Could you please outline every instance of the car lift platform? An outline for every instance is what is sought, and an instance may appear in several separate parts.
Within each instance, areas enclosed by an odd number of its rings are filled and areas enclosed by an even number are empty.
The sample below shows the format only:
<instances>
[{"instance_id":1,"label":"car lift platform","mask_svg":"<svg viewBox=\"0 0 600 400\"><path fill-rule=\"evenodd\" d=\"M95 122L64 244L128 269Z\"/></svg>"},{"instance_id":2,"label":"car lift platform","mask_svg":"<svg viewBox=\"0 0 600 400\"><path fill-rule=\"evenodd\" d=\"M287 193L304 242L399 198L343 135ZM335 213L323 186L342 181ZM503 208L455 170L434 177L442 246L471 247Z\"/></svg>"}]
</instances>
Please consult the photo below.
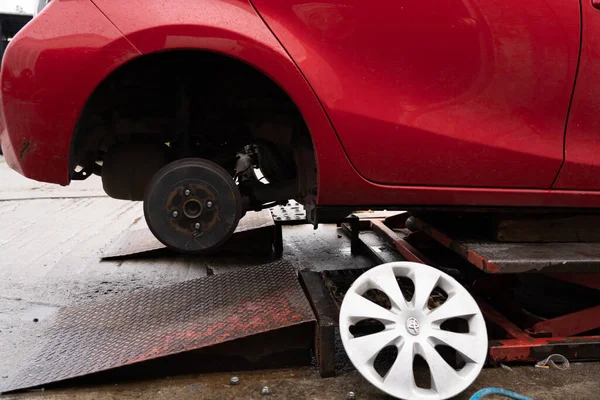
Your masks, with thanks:
<instances>
[{"instance_id":1,"label":"car lift platform","mask_svg":"<svg viewBox=\"0 0 600 400\"><path fill-rule=\"evenodd\" d=\"M431 224L405 213L382 219L361 221L357 248L371 256L376 263L406 260L430 265L439 268L463 282L477 301L486 320L490 337L489 362L495 364L506 362L529 362L542 360L554 353L562 354L570 360L600 360L600 273L600 243L514 243L496 242L467 238L455 239L449 234ZM538 289L542 301L552 302L558 293L551 290L557 283L567 285L576 296L582 296L582 290L586 292L586 303L567 313L545 317L537 316L520 305L513 294L525 278L535 278L549 285ZM333 300L329 305L329 319L337 321L331 310L339 307L345 291L357 276L351 276L345 271L328 271L320 274L323 290L330 292ZM331 358L332 341L320 343L320 355ZM342 229L353 236L357 235L348 224L342 224ZM543 303L540 308L551 305Z\"/></svg>"}]
</instances>

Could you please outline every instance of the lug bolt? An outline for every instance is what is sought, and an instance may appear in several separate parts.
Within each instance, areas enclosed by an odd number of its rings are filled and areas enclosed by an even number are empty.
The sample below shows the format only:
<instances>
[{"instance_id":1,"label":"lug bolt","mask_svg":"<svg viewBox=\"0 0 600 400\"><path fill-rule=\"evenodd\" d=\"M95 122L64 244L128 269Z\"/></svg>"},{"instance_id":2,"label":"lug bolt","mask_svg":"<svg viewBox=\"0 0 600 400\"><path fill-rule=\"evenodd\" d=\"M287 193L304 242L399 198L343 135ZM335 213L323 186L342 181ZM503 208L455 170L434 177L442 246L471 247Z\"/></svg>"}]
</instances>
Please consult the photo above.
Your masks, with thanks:
<instances>
[{"instance_id":1,"label":"lug bolt","mask_svg":"<svg viewBox=\"0 0 600 400\"><path fill-rule=\"evenodd\" d=\"M238 385L240 380L238 377L234 376L235 377L232 377L230 381L231 385Z\"/></svg>"},{"instance_id":2,"label":"lug bolt","mask_svg":"<svg viewBox=\"0 0 600 400\"><path fill-rule=\"evenodd\" d=\"M207 201L206 205L208 208L212 208L213 206L213 205L212 201Z\"/></svg>"},{"instance_id":3,"label":"lug bolt","mask_svg":"<svg viewBox=\"0 0 600 400\"><path fill-rule=\"evenodd\" d=\"M270 395L270 390L268 386L266 386L262 388L261 393L264 396Z\"/></svg>"},{"instance_id":4,"label":"lug bolt","mask_svg":"<svg viewBox=\"0 0 600 400\"><path fill-rule=\"evenodd\" d=\"M355 396L356 397L354 392L350 391L351 392L348 392L347 396L347 400L355 400Z\"/></svg>"},{"instance_id":5,"label":"lug bolt","mask_svg":"<svg viewBox=\"0 0 600 400\"><path fill-rule=\"evenodd\" d=\"M172 217L177 218L179 214L178 211L173 211L172 213Z\"/></svg>"},{"instance_id":6,"label":"lug bolt","mask_svg":"<svg viewBox=\"0 0 600 400\"><path fill-rule=\"evenodd\" d=\"M194 226L195 229L198 230L201 228L201 224L199 223L195 223Z\"/></svg>"},{"instance_id":7,"label":"lug bolt","mask_svg":"<svg viewBox=\"0 0 600 400\"><path fill-rule=\"evenodd\" d=\"M187 189L184 191L185 196L189 196L191 192L189 191L191 190Z\"/></svg>"}]
</instances>

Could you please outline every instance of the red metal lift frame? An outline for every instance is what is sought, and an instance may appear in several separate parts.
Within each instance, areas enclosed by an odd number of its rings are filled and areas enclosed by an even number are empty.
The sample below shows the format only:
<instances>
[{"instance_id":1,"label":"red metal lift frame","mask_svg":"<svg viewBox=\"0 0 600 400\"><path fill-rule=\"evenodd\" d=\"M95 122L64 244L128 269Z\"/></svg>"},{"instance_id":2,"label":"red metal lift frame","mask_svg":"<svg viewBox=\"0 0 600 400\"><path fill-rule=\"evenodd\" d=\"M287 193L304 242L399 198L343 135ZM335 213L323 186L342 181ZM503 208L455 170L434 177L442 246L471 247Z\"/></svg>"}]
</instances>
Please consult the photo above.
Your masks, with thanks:
<instances>
[{"instance_id":1,"label":"red metal lift frame","mask_svg":"<svg viewBox=\"0 0 600 400\"><path fill-rule=\"evenodd\" d=\"M476 285L470 289L487 321L505 332L505 339L489 341L489 359L494 364L505 362L533 362L541 360L554 353L561 354L571 360L585 360L600 359L600 336L574 336L600 328L600 305L536 323L527 329L522 329L482 298L480 294L490 288L487 284ZM393 229L403 229L410 214L406 213L380 220L370 220L370 228L387 243L391 245L407 260L436 266L427 255L427 249L419 250ZM600 274L552 274L553 278L580 284L600 290ZM463 258L485 272L489 272L490 263L480 255L464 252L468 256ZM452 248L452 239L437 231L429 229L427 235L443 246Z\"/></svg>"}]
</instances>

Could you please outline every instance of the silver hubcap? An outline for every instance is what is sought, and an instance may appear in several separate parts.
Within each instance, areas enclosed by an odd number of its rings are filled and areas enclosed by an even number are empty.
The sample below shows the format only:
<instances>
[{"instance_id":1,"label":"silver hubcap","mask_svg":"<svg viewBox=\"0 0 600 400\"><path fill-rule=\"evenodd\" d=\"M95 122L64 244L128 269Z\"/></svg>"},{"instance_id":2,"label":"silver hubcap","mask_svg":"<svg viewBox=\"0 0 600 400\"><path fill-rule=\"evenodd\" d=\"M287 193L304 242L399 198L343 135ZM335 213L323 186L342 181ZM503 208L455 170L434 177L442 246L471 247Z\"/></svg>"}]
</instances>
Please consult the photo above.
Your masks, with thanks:
<instances>
[{"instance_id":1,"label":"silver hubcap","mask_svg":"<svg viewBox=\"0 0 600 400\"><path fill-rule=\"evenodd\" d=\"M405 399L447 399L455 396L466 389L478 376L486 360L488 344L485 322L477 303L463 286L447 274L426 265L408 262L398 262L379 265L362 274L352 285L345 295L340 311L340 333L345 350L355 367L369 382L390 395ZM397 349L397 355L388 371L383 374L375 369L375 362L382 350L391 347ZM415 368L421 368L414 360L419 355L426 363L429 369L430 381L429 387L418 386L415 380ZM462 368L449 364L439 351L439 346L452 349L462 361ZM381 328L375 333L354 335L351 330L355 332L360 323L372 323L374 319ZM409 297L404 295L397 278L408 279L414 284L414 293ZM445 322L454 323L461 320L466 329L450 330ZM378 290L377 302L367 295ZM387 298L387 303L380 305L381 291ZM446 293L445 299L440 297L438 293Z\"/></svg>"}]
</instances>

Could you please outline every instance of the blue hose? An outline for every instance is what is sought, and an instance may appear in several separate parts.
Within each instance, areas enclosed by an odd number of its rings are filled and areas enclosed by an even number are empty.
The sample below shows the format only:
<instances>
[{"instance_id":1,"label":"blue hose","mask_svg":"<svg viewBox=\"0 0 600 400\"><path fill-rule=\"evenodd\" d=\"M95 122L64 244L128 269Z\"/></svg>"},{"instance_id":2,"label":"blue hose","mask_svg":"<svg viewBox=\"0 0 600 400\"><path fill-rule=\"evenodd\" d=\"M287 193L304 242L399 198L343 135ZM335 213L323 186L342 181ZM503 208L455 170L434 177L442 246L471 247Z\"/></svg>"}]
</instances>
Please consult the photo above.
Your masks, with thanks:
<instances>
[{"instance_id":1,"label":"blue hose","mask_svg":"<svg viewBox=\"0 0 600 400\"><path fill-rule=\"evenodd\" d=\"M486 388L478 391L471 396L470 400L479 400L486 396L491 395L499 395L518 400L534 400L530 398L519 394L514 392L503 389L497 388Z\"/></svg>"}]
</instances>

